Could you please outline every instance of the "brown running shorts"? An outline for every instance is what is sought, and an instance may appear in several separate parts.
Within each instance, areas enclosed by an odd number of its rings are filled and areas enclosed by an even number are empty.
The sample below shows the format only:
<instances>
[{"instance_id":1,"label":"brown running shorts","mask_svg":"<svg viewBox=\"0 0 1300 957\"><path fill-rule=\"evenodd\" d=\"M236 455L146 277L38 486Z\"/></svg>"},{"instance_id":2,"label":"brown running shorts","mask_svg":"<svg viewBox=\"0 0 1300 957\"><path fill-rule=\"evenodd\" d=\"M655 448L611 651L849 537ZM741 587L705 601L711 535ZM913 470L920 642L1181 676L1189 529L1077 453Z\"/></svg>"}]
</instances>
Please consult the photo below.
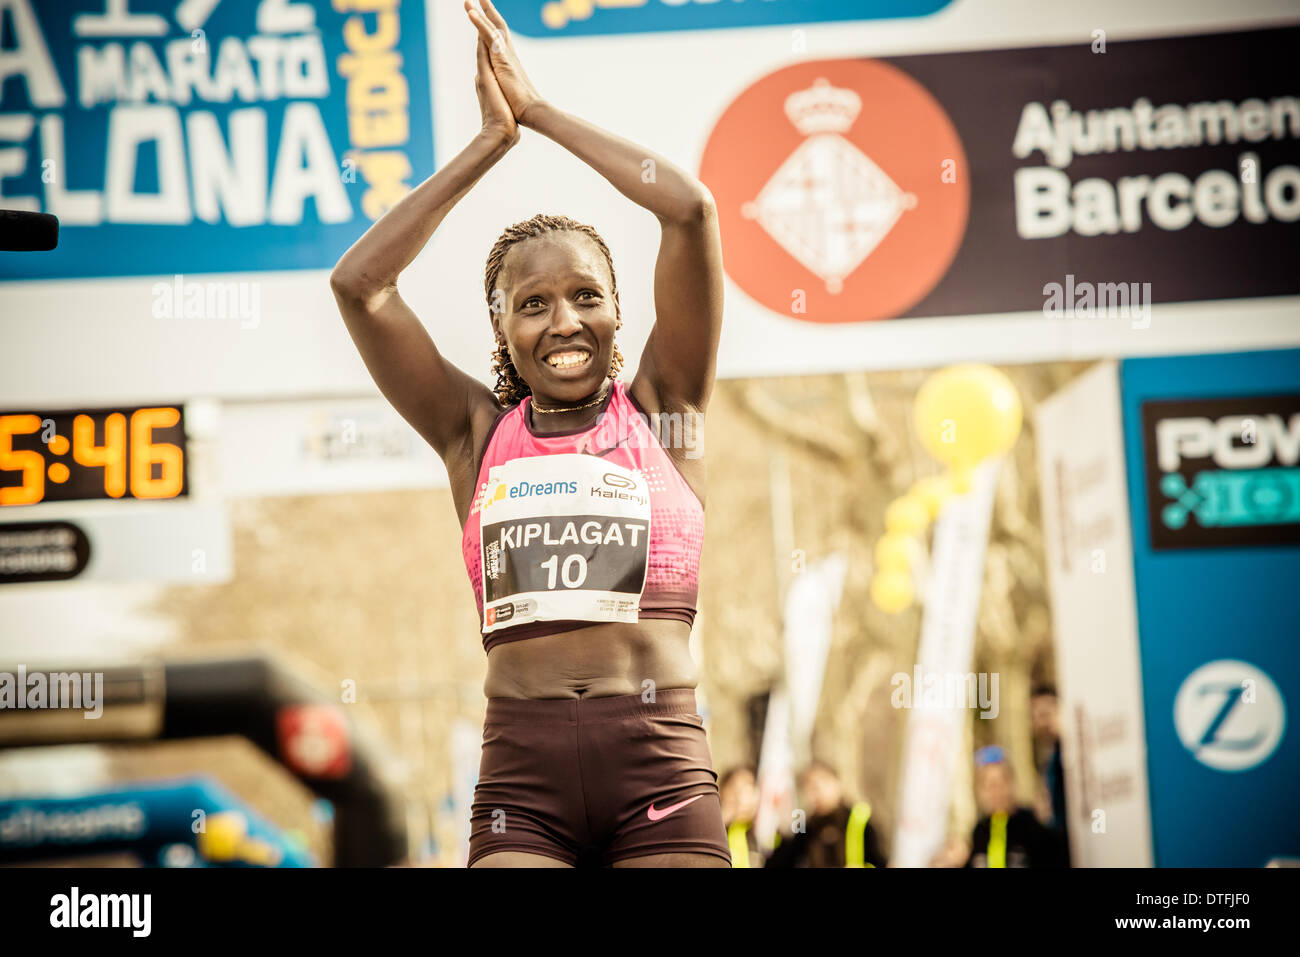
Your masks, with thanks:
<instances>
[{"instance_id":1,"label":"brown running shorts","mask_svg":"<svg viewBox=\"0 0 1300 957\"><path fill-rule=\"evenodd\" d=\"M480 769L471 816L469 866L485 855L505 851L539 854L576 866L581 862L606 865L624 859L660 853L704 853L731 860L721 816L719 793L705 731L692 688L660 691L650 703L639 695L570 699L488 698Z\"/></svg>"}]
</instances>

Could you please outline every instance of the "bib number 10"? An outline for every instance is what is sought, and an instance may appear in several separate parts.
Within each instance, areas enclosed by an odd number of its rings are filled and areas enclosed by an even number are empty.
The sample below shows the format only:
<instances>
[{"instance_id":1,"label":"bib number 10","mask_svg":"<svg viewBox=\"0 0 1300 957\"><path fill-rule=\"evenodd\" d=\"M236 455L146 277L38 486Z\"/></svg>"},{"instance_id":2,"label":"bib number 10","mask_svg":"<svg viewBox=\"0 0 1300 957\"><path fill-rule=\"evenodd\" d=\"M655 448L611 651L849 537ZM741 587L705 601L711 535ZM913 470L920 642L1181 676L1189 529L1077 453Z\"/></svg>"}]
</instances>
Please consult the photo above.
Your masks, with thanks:
<instances>
[{"instance_id":1,"label":"bib number 10","mask_svg":"<svg viewBox=\"0 0 1300 957\"><path fill-rule=\"evenodd\" d=\"M587 575L587 560L582 554L571 554L565 558L562 568L559 564L559 555L554 555L546 561L540 563L540 567L548 571L548 589L555 589L557 582L557 571L565 587L570 588L578 588L585 582Z\"/></svg>"}]
</instances>

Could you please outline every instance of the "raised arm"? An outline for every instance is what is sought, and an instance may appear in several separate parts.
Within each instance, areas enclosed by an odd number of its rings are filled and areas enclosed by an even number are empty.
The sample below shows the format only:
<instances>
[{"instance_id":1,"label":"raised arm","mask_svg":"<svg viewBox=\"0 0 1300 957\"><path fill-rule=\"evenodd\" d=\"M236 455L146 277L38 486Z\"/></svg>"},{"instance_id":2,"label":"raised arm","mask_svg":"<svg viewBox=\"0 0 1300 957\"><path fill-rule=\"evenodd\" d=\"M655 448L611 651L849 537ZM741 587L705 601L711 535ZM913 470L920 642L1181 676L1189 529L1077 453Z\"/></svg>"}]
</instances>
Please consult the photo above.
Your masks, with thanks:
<instances>
[{"instance_id":1,"label":"raised arm","mask_svg":"<svg viewBox=\"0 0 1300 957\"><path fill-rule=\"evenodd\" d=\"M654 214L660 222L661 238L654 279L656 319L639 363L636 378L647 380L659 400L659 409L704 411L713 386L723 310L723 273L720 237L713 199L706 186L665 158L543 102L529 110L527 123L581 158L631 200ZM653 169L653 179L644 174Z\"/></svg>"},{"instance_id":2,"label":"raised arm","mask_svg":"<svg viewBox=\"0 0 1300 957\"><path fill-rule=\"evenodd\" d=\"M645 381L659 400L659 408L703 411L712 390L723 310L724 284L720 236L713 197L703 183L664 157L555 107L539 95L522 69L505 22L489 0L482 0L483 13L466 0L466 10L489 49L492 69L518 123L546 135L595 169L626 197L654 214L661 225L661 241L655 274L656 320L639 364L633 392Z\"/></svg>"},{"instance_id":3,"label":"raised arm","mask_svg":"<svg viewBox=\"0 0 1300 957\"><path fill-rule=\"evenodd\" d=\"M343 255L331 274L331 286L349 332L375 382L395 408L451 466L448 456L458 459L468 450L476 426L498 410L496 397L487 386L455 367L442 356L423 325L398 293L397 278L423 248L446 215L468 190L519 140L518 129L487 62L486 47L478 41L478 75L475 80L484 117L483 129L458 155L389 210Z\"/></svg>"}]
</instances>

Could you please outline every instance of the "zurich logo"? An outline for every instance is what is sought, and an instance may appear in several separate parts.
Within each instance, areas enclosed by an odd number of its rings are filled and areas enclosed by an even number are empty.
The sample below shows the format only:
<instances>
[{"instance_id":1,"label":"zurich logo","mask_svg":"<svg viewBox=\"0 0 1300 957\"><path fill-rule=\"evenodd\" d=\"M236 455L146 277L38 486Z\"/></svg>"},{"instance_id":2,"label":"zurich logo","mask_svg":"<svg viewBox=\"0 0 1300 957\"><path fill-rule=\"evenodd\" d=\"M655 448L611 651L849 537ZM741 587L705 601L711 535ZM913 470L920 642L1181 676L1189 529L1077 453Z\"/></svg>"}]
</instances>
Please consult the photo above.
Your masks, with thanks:
<instances>
[{"instance_id":1,"label":"zurich logo","mask_svg":"<svg viewBox=\"0 0 1300 957\"><path fill-rule=\"evenodd\" d=\"M1198 761L1217 770L1231 772L1248 770L1262 763L1272 755L1283 737L1286 723L1286 710L1281 692L1269 676L1251 664L1239 660L1225 659L1210 662L1196 669L1184 680L1175 697L1173 718L1179 739Z\"/></svg>"}]
</instances>

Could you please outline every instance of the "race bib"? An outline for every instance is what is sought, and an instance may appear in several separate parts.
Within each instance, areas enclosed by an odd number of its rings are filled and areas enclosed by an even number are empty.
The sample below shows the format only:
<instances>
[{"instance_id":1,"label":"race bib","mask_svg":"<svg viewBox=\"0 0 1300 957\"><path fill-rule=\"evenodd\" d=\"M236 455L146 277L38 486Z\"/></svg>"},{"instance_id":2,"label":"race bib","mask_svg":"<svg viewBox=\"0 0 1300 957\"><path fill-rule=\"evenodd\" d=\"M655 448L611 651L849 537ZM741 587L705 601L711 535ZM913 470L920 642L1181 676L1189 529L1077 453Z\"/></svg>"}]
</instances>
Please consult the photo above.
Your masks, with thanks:
<instances>
[{"instance_id":1,"label":"race bib","mask_svg":"<svg viewBox=\"0 0 1300 957\"><path fill-rule=\"evenodd\" d=\"M484 632L531 622L568 619L598 622L636 622L648 564L651 507L647 480L638 472L592 455L559 454L516 459L490 469L479 517L482 554Z\"/></svg>"}]
</instances>

